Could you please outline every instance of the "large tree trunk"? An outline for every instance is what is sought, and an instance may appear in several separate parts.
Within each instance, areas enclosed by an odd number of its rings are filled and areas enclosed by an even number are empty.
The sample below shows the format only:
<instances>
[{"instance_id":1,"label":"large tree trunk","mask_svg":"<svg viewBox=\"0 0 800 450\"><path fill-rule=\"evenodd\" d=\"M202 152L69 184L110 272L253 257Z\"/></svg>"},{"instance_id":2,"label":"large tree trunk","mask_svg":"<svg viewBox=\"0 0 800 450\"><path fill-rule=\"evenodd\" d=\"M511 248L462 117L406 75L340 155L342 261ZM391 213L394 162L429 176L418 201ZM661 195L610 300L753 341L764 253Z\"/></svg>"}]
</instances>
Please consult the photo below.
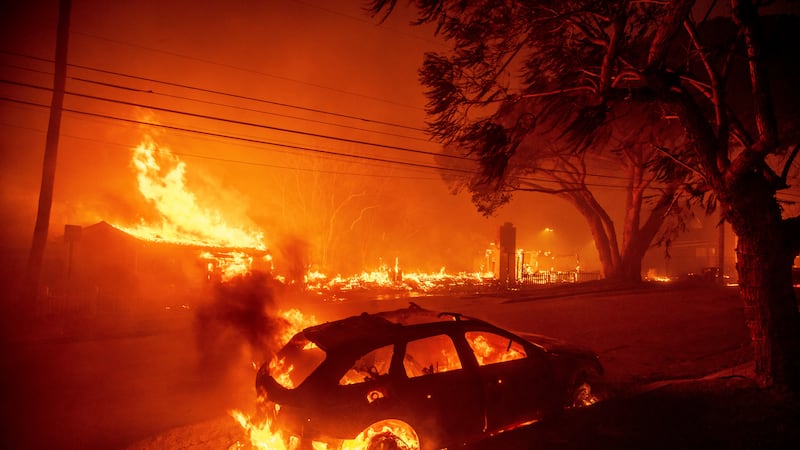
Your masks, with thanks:
<instances>
[{"instance_id":1,"label":"large tree trunk","mask_svg":"<svg viewBox=\"0 0 800 450\"><path fill-rule=\"evenodd\" d=\"M629 257L626 255L623 259L622 263L619 268L617 276L617 279L621 281L637 283L642 281L642 262L643 256L637 255Z\"/></svg>"},{"instance_id":2,"label":"large tree trunk","mask_svg":"<svg viewBox=\"0 0 800 450\"><path fill-rule=\"evenodd\" d=\"M780 385L796 390L800 389L800 315L792 284L791 271L793 256L792 246L787 244L792 237L787 235L781 219L779 206L765 180L757 174L751 174L750 180L739 183L747 189L733 189L730 196L721 196L726 215L738 237L738 243L736 248L740 293L745 305L745 315L750 334L754 352L756 379L760 386Z\"/></svg>"},{"instance_id":3,"label":"large tree trunk","mask_svg":"<svg viewBox=\"0 0 800 450\"><path fill-rule=\"evenodd\" d=\"M570 192L560 196L571 203L580 213L584 217L592 235L601 265L602 274L603 278L617 278L621 260L616 240L613 222L606 220L598 213L599 205L589 192L584 191L579 191L575 192Z\"/></svg>"}]
</instances>

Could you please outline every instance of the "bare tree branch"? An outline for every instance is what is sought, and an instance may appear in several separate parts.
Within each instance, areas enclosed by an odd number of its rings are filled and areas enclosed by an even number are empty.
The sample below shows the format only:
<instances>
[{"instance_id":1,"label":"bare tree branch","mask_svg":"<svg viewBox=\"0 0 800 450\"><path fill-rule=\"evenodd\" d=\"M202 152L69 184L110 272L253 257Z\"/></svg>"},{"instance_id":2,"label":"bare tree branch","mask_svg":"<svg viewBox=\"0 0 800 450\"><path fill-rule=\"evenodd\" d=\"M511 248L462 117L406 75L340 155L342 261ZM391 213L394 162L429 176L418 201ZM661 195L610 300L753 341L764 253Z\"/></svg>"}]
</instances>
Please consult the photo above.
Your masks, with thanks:
<instances>
[{"instance_id":1,"label":"bare tree branch","mask_svg":"<svg viewBox=\"0 0 800 450\"><path fill-rule=\"evenodd\" d=\"M750 0L732 0L733 18L742 29L745 41L750 76L751 92L754 100L756 127L758 134L758 139L753 149L757 151L767 153L773 151L778 142L778 136L777 123L770 93L769 79L766 73L766 69L761 60L761 48L762 34L757 9Z\"/></svg>"},{"instance_id":2,"label":"bare tree branch","mask_svg":"<svg viewBox=\"0 0 800 450\"><path fill-rule=\"evenodd\" d=\"M723 171L729 166L730 162L728 155L728 137L729 129L727 115L725 111L725 103L723 87L719 75L711 63L708 56L708 50L700 44L693 21L685 20L684 25L705 69L710 82L710 99L714 112L717 131L716 162L718 170Z\"/></svg>"},{"instance_id":3,"label":"bare tree branch","mask_svg":"<svg viewBox=\"0 0 800 450\"><path fill-rule=\"evenodd\" d=\"M621 12L618 17L614 20L610 40L605 53L601 67L599 90L599 95L603 95L611 86L613 69L621 46L624 41L625 35L625 26L627 22L627 17Z\"/></svg>"},{"instance_id":4,"label":"bare tree branch","mask_svg":"<svg viewBox=\"0 0 800 450\"><path fill-rule=\"evenodd\" d=\"M792 165L795 158L800 150L800 144L795 144L794 148L785 163L780 177L784 184L788 184L788 177L789 171Z\"/></svg>"},{"instance_id":5,"label":"bare tree branch","mask_svg":"<svg viewBox=\"0 0 800 450\"><path fill-rule=\"evenodd\" d=\"M651 144L653 148L668 157L675 162L690 171L694 173L703 179L707 181L705 174L671 154L668 150L656 144Z\"/></svg>"},{"instance_id":6,"label":"bare tree branch","mask_svg":"<svg viewBox=\"0 0 800 450\"><path fill-rule=\"evenodd\" d=\"M670 41L686 18L690 12L695 0L672 0L666 8L667 12L666 16L662 21L650 45L650 49L647 62L647 66L653 68L661 64L666 54Z\"/></svg>"}]
</instances>

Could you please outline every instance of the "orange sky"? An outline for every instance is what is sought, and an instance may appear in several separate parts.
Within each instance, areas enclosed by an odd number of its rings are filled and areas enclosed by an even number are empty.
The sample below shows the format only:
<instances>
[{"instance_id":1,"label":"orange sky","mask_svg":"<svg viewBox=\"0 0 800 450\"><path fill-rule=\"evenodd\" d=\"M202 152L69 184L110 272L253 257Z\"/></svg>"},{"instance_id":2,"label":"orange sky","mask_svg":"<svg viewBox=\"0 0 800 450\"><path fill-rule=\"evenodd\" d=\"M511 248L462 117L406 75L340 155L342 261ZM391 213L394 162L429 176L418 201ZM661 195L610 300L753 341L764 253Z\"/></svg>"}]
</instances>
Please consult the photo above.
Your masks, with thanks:
<instances>
[{"instance_id":1,"label":"orange sky","mask_svg":"<svg viewBox=\"0 0 800 450\"><path fill-rule=\"evenodd\" d=\"M67 95L64 107L93 114L64 113L50 235L61 235L65 223L87 225L103 220L129 224L152 219L155 210L139 195L129 157L146 132L186 163L186 182L208 209L218 210L228 222L261 229L273 249L294 235L307 240L334 272L373 269L380 259L393 261L396 256L408 270L477 270L475 261L496 235L498 226L509 220L517 226L519 246L531 249L549 246L562 255L580 253L584 269L598 269L591 238L582 218L563 202L543 195L522 194L492 217L483 218L464 195L451 196L435 170L327 155L297 147L426 165L435 164L431 156L387 147L437 153L439 147L424 136L424 97L416 76L425 51L443 49L429 30L408 26L409 13L401 8L384 25L362 13L360 2L315 1L127 1L73 0L69 56L71 66L66 90L116 100L112 103ZM0 110L4 220L1 232L4 246L28 245L32 233L48 109L3 101ZM33 0L22 6L4 6L1 50L26 56L1 53L3 79L52 86L52 64L27 57L53 59L57 1ZM3 97L49 105L49 93L2 83ZM154 121L174 129L148 128L130 121ZM557 230L549 242L542 242L541 230L547 227ZM380 144L371 146L313 135ZM92 69L140 77L135 79Z\"/></svg>"}]
</instances>

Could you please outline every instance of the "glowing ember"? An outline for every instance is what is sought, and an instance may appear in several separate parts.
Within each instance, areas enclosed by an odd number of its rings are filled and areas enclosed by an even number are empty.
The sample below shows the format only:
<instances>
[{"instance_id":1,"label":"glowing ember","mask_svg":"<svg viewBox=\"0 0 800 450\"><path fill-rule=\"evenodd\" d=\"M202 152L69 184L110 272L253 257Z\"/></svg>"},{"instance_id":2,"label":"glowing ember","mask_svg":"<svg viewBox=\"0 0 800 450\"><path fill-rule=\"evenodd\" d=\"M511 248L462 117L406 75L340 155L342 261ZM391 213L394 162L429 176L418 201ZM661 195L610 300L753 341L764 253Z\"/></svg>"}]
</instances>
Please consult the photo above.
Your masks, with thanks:
<instances>
[{"instance_id":1,"label":"glowing ember","mask_svg":"<svg viewBox=\"0 0 800 450\"><path fill-rule=\"evenodd\" d=\"M208 276L210 280L214 275L218 276L220 281L227 281L238 275L243 275L249 272L253 262L253 257L245 252L237 251L212 253L208 251L202 251L199 259L208 261Z\"/></svg>"},{"instance_id":2,"label":"glowing ember","mask_svg":"<svg viewBox=\"0 0 800 450\"><path fill-rule=\"evenodd\" d=\"M572 407L581 407L590 406L598 402L600 399L596 394L592 392L591 385L587 383L583 383L576 389L574 401Z\"/></svg>"}]
</instances>

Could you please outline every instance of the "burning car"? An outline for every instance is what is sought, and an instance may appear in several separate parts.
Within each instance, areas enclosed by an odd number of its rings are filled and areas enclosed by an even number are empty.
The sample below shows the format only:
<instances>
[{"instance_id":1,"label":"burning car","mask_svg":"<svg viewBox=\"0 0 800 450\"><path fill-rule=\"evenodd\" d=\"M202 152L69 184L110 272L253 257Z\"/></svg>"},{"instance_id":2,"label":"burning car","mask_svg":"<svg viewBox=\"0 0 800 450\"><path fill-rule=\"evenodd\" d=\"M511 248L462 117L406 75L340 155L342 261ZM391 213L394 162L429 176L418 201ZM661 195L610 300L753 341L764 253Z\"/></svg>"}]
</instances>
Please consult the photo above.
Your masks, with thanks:
<instances>
[{"instance_id":1,"label":"burning car","mask_svg":"<svg viewBox=\"0 0 800 450\"><path fill-rule=\"evenodd\" d=\"M413 304L409 308L373 314L364 314L307 328L294 335L271 362L261 367L256 378L262 418L273 433L279 432L284 448L312 449L436 449L470 442L537 421L562 409L593 404L597 399L591 391L603 370L595 354L544 336L512 333L484 321L450 312L435 313Z\"/></svg>"}]
</instances>

